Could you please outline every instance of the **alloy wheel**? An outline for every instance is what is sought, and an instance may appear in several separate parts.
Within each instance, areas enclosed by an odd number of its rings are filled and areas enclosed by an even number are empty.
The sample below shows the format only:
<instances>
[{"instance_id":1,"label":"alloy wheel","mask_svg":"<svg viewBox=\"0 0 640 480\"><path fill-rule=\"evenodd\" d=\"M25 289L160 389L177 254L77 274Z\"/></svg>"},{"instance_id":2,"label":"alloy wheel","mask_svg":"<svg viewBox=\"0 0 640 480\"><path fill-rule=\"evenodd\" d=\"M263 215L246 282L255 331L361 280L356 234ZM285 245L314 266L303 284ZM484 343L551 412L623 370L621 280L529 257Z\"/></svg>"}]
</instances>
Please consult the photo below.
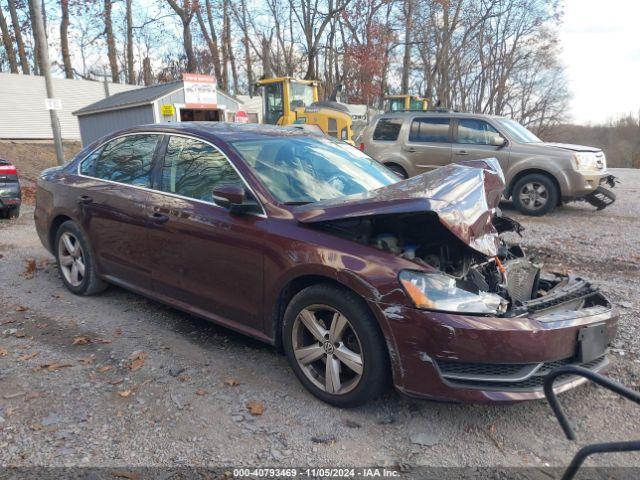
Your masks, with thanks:
<instances>
[{"instance_id":1,"label":"alloy wheel","mask_svg":"<svg viewBox=\"0 0 640 480\"><path fill-rule=\"evenodd\" d=\"M543 184L536 182L529 182L524 185L520 191L519 198L523 205L531 210L539 210L545 206L549 199L549 193L547 189Z\"/></svg>"},{"instance_id":2,"label":"alloy wheel","mask_svg":"<svg viewBox=\"0 0 640 480\"><path fill-rule=\"evenodd\" d=\"M62 273L66 281L74 287L80 286L85 276L85 260L84 253L78 238L69 232L64 232L60 237L58 248L58 257Z\"/></svg>"},{"instance_id":3,"label":"alloy wheel","mask_svg":"<svg viewBox=\"0 0 640 480\"><path fill-rule=\"evenodd\" d=\"M292 344L295 358L300 368L307 378L323 391L335 395L345 394L353 390L361 380L364 366L362 349L360 341L350 322L344 315L334 308L326 305L312 305L303 309L298 315L294 323L292 331Z\"/></svg>"}]
</instances>

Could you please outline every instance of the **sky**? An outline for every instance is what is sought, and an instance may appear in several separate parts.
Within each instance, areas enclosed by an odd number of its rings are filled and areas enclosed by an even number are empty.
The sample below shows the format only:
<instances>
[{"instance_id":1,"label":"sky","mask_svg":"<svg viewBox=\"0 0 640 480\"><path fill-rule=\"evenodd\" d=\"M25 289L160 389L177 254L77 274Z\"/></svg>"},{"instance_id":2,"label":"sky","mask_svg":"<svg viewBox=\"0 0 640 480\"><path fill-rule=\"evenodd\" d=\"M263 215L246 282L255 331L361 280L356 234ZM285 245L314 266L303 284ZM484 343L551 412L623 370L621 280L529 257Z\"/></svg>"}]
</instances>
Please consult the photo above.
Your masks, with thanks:
<instances>
[{"instance_id":1,"label":"sky","mask_svg":"<svg viewBox=\"0 0 640 480\"><path fill-rule=\"evenodd\" d=\"M573 96L571 103L571 115L574 122L582 124L605 122L631 112L637 116L640 112L640 0L565 0L564 23L560 31L560 36L562 49L561 59L566 67L570 90Z\"/></svg>"}]
</instances>

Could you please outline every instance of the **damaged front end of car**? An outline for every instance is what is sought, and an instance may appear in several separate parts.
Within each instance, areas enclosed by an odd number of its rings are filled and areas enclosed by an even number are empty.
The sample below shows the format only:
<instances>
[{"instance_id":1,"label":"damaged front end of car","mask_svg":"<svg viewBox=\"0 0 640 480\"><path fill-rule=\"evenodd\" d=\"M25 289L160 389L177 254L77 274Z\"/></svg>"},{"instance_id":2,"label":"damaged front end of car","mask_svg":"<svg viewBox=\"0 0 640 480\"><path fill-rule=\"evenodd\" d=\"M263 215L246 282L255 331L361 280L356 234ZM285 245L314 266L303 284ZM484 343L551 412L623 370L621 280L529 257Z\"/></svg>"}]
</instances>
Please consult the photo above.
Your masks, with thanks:
<instances>
[{"instance_id":1,"label":"damaged front end of car","mask_svg":"<svg viewBox=\"0 0 640 480\"><path fill-rule=\"evenodd\" d=\"M609 308L608 302L597 290L584 280L559 274L542 274L542 265L527 258L520 245L507 243L501 235L508 232L521 233L524 229L518 222L502 215L498 207L504 187L502 172L495 158L449 165L429 173L360 195L306 205L296 209L296 216L302 223L309 223L328 233L380 249L415 263L420 268L403 270L399 275L399 281L417 308L444 312L511 317L595 307Z\"/></svg>"}]
</instances>

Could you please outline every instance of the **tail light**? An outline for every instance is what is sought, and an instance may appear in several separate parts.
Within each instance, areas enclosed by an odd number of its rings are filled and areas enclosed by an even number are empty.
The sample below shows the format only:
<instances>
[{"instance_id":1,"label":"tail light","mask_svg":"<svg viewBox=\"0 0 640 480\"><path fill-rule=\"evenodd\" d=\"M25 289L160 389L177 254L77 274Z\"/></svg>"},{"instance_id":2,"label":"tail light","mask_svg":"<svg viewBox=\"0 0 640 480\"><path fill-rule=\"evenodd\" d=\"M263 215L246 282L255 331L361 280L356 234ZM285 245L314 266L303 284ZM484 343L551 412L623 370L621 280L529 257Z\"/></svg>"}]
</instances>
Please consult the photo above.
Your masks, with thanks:
<instances>
[{"instance_id":1,"label":"tail light","mask_svg":"<svg viewBox=\"0 0 640 480\"><path fill-rule=\"evenodd\" d=\"M360 152L361 151L363 151L364 153L365 148L365 144L361 142L359 145Z\"/></svg>"},{"instance_id":2,"label":"tail light","mask_svg":"<svg viewBox=\"0 0 640 480\"><path fill-rule=\"evenodd\" d=\"M17 175L17 171L14 165L0 165L0 175Z\"/></svg>"}]
</instances>

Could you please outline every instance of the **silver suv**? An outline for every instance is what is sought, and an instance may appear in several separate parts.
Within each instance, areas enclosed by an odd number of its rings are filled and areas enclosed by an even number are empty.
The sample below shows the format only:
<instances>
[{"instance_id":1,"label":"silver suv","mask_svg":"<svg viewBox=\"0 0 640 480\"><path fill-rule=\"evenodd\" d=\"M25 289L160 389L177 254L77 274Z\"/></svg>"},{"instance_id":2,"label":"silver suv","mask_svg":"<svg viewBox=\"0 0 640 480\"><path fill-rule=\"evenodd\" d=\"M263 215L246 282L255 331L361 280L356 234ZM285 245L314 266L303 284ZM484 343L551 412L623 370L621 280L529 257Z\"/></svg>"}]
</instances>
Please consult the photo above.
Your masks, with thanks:
<instances>
[{"instance_id":1,"label":"silver suv","mask_svg":"<svg viewBox=\"0 0 640 480\"><path fill-rule=\"evenodd\" d=\"M491 157L497 158L504 172L506 181L505 198L511 198L517 210L528 215L544 215L561 203L576 200L585 200L601 210L615 201L615 194L601 185L615 186L615 178L607 172L605 155L600 149L584 146L544 142L516 121L503 117L445 111L407 112L387 112L375 117L359 138L360 148L375 159L384 164L404 178L417 175L453 162Z\"/></svg>"}]
</instances>

